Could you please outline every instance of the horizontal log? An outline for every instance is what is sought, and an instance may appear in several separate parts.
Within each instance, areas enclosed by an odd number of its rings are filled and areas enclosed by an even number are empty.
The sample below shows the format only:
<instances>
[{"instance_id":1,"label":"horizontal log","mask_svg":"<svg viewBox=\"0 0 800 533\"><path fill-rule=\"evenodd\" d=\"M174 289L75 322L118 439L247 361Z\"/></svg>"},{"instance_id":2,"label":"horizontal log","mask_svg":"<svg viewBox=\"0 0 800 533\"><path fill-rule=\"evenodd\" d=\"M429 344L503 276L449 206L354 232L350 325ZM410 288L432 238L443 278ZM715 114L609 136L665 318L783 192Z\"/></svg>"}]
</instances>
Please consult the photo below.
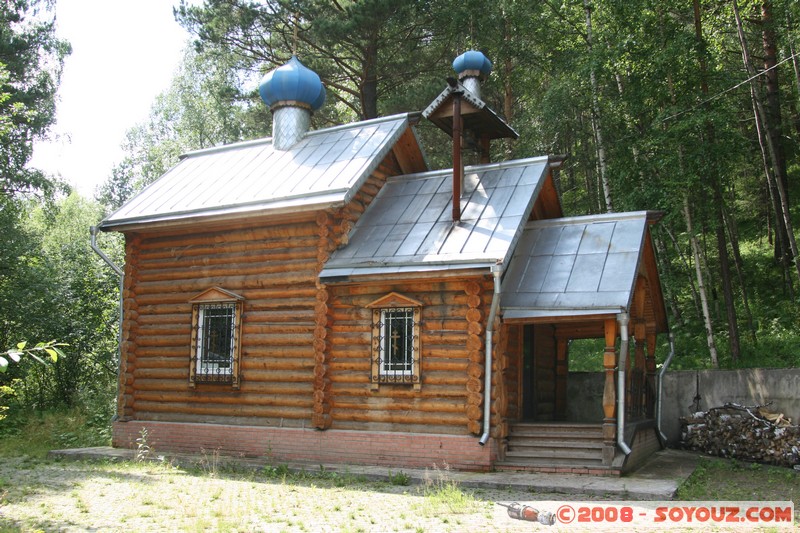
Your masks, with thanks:
<instances>
[{"instance_id":1,"label":"horizontal log","mask_svg":"<svg viewBox=\"0 0 800 533\"><path fill-rule=\"evenodd\" d=\"M309 353L313 352L312 344L313 342L313 333L310 331L306 333L286 334L251 334L243 335L242 342L247 342L249 346L258 345L262 345L271 347L278 349L282 346L299 346L308 347Z\"/></svg>"},{"instance_id":2,"label":"horizontal log","mask_svg":"<svg viewBox=\"0 0 800 533\"><path fill-rule=\"evenodd\" d=\"M233 393L232 391L220 392L205 392L188 391L184 393L148 391L137 391L134 396L136 402L147 401L175 404L184 404L190 402L194 404L213 404L223 406L235 404L270 407L289 407L312 408L313 402L310 396L293 396L265 394L261 395Z\"/></svg>"},{"instance_id":3,"label":"horizontal log","mask_svg":"<svg viewBox=\"0 0 800 533\"><path fill-rule=\"evenodd\" d=\"M242 325L242 331L244 335L267 335L271 338L284 338L288 339L294 336L313 336L313 331L314 327L312 324L284 323L264 324L266 323L255 323L249 315Z\"/></svg>"},{"instance_id":4,"label":"horizontal log","mask_svg":"<svg viewBox=\"0 0 800 533\"><path fill-rule=\"evenodd\" d=\"M198 384L197 387L205 392L209 389L218 389L223 393L233 395L243 395L247 394L301 396L311 398L313 392L311 384L297 383L267 383L250 381L245 379L241 381L240 389L236 391L232 390L230 385L224 384L213 385L209 384ZM176 392L186 392L191 390L187 375L186 379L175 380L171 379L140 379L135 382L135 391Z\"/></svg>"},{"instance_id":5,"label":"horizontal log","mask_svg":"<svg viewBox=\"0 0 800 533\"><path fill-rule=\"evenodd\" d=\"M367 346L371 345L371 339L372 335L371 331L358 333L354 332L340 332L336 326L331 328L331 334L329 335L328 342L333 346L346 346L350 345L361 346Z\"/></svg>"},{"instance_id":6,"label":"horizontal log","mask_svg":"<svg viewBox=\"0 0 800 533\"><path fill-rule=\"evenodd\" d=\"M309 241L305 247L298 243L294 243L296 247L277 250L266 250L261 247L254 247L254 249L241 252L232 251L221 247L203 254L196 253L190 256L182 255L158 259L144 260L141 256L138 265L140 272L175 271L184 270L190 270L199 268L233 264L238 265L248 265L271 262L280 262L302 260L315 260L317 256L317 243Z\"/></svg>"},{"instance_id":7,"label":"horizontal log","mask_svg":"<svg viewBox=\"0 0 800 533\"><path fill-rule=\"evenodd\" d=\"M285 358L287 359L292 358L306 360L313 360L314 352L310 344L304 343L296 346L274 345L266 345L262 343L256 343L250 344L250 339L246 338L242 342L242 354L243 358L256 358L266 357Z\"/></svg>"},{"instance_id":8,"label":"horizontal log","mask_svg":"<svg viewBox=\"0 0 800 533\"><path fill-rule=\"evenodd\" d=\"M466 408L466 404L461 402L447 401L440 401L428 399L423 399L415 401L401 401L397 399L386 399L388 401L376 401L385 399L374 398L364 401L350 402L337 398L333 400L334 409L339 410L350 410L354 412L366 410L376 412L385 411L387 414L393 411L403 411L425 413L446 413L463 414Z\"/></svg>"},{"instance_id":9,"label":"horizontal log","mask_svg":"<svg viewBox=\"0 0 800 533\"><path fill-rule=\"evenodd\" d=\"M420 424L406 424L400 425L389 423L382 423L353 421L336 419L334 410L332 414L334 419L333 428L343 430L377 431L394 432L401 431L407 433L414 433L444 435L466 435L466 426L450 425L441 425L428 423Z\"/></svg>"},{"instance_id":10,"label":"horizontal log","mask_svg":"<svg viewBox=\"0 0 800 533\"><path fill-rule=\"evenodd\" d=\"M411 413L403 414L392 412L351 410L334 407L332 414L334 421L354 421L376 423L401 424L429 424L458 426L466 424L467 419L464 414L439 413L435 417L425 413Z\"/></svg>"},{"instance_id":11,"label":"horizontal log","mask_svg":"<svg viewBox=\"0 0 800 533\"><path fill-rule=\"evenodd\" d=\"M190 345L190 335L188 331L185 335L179 336L172 335L168 336L141 336L136 338L136 345L140 347L163 347L178 348L180 347L188 349Z\"/></svg>"},{"instance_id":12,"label":"horizontal log","mask_svg":"<svg viewBox=\"0 0 800 533\"><path fill-rule=\"evenodd\" d=\"M270 369L264 370L249 370L243 374L243 379L249 381L271 383L286 383L290 382L295 383L310 383L313 379L313 365L311 365L308 371L274 370Z\"/></svg>"},{"instance_id":13,"label":"horizontal log","mask_svg":"<svg viewBox=\"0 0 800 533\"><path fill-rule=\"evenodd\" d=\"M256 241L245 241L186 246L157 246L137 251L138 264L144 267L163 264L183 259L190 260L195 257L202 257L215 256L221 252L228 255L235 255L275 253L277 254L290 253L294 246L301 248L314 248L317 244L318 238L315 234L304 237L293 238L290 243L283 239Z\"/></svg>"},{"instance_id":14,"label":"horizontal log","mask_svg":"<svg viewBox=\"0 0 800 533\"><path fill-rule=\"evenodd\" d=\"M184 230L173 233L155 233L142 237L141 241L137 248L143 251L155 249L174 247L205 246L216 244L226 244L239 242L262 241L280 241L298 237L315 235L317 228L313 213L311 216L306 216L304 222L301 218L292 223L276 223L272 221L256 228L252 225L242 226L238 229L228 224L220 231L210 230L204 233L198 233L195 226L194 231Z\"/></svg>"},{"instance_id":15,"label":"horizontal log","mask_svg":"<svg viewBox=\"0 0 800 533\"><path fill-rule=\"evenodd\" d=\"M185 346L148 347L137 347L136 352L137 356L143 358L149 357L158 358L183 360L185 357L188 362L189 352L189 345Z\"/></svg>"},{"instance_id":16,"label":"horizontal log","mask_svg":"<svg viewBox=\"0 0 800 533\"><path fill-rule=\"evenodd\" d=\"M135 292L137 297L157 295L159 297L172 293L184 293L192 295L187 300L198 293L212 286L219 286L236 293L240 293L248 288L263 288L273 286L301 285L305 284L310 285L315 284L317 278L315 270L306 268L305 270L300 270L244 276L235 275L231 276L221 276L205 277L181 281L162 282L164 281L141 283L137 284ZM140 306L144 303L156 303L158 299L154 301L145 302L139 301Z\"/></svg>"},{"instance_id":17,"label":"horizontal log","mask_svg":"<svg viewBox=\"0 0 800 533\"><path fill-rule=\"evenodd\" d=\"M242 359L241 366L242 370L248 372L248 377L251 370L289 370L294 371L311 370L314 366L314 361L307 359L268 357L256 358L246 357Z\"/></svg>"},{"instance_id":18,"label":"horizontal log","mask_svg":"<svg viewBox=\"0 0 800 533\"><path fill-rule=\"evenodd\" d=\"M190 360L188 350L187 350L179 357L160 357L146 356L137 351L136 364L137 369L181 369L189 366Z\"/></svg>"},{"instance_id":19,"label":"horizontal log","mask_svg":"<svg viewBox=\"0 0 800 533\"><path fill-rule=\"evenodd\" d=\"M268 276L279 277L283 275L292 275L299 272L312 271L316 268L316 261L306 260L292 260L294 261L270 262L251 265L227 264L214 266L177 269L146 270L140 269L135 288L138 295L143 293L141 287L166 282L178 282L189 283L195 280L230 278L239 278L249 276Z\"/></svg>"},{"instance_id":20,"label":"horizontal log","mask_svg":"<svg viewBox=\"0 0 800 533\"><path fill-rule=\"evenodd\" d=\"M137 367L133 372L136 385L140 379L172 379L186 381L188 382L189 374L189 363L187 359L187 364L182 368L168 368L162 367L158 368L150 367Z\"/></svg>"},{"instance_id":21,"label":"horizontal log","mask_svg":"<svg viewBox=\"0 0 800 533\"><path fill-rule=\"evenodd\" d=\"M331 389L332 398L343 398L354 397L361 398L365 397L400 398L465 398L466 392L463 386L436 386L428 384L419 390L415 390L408 386L385 384L380 386L378 390L374 391L369 387L359 384L354 385L347 383L335 383Z\"/></svg>"},{"instance_id":22,"label":"horizontal log","mask_svg":"<svg viewBox=\"0 0 800 533\"><path fill-rule=\"evenodd\" d=\"M191 306L187 304L181 313L165 313L157 314L143 313L140 309L137 322L140 326L155 325L171 325L191 323Z\"/></svg>"},{"instance_id":23,"label":"horizontal log","mask_svg":"<svg viewBox=\"0 0 800 533\"><path fill-rule=\"evenodd\" d=\"M138 336L178 336L183 337L191 334L191 317L189 314L184 322L185 323L164 323L148 324L144 325L140 323L138 329Z\"/></svg>"},{"instance_id":24,"label":"horizontal log","mask_svg":"<svg viewBox=\"0 0 800 533\"><path fill-rule=\"evenodd\" d=\"M279 406L228 405L210 404L199 404L193 402L166 403L142 400L134 402L134 409L138 412L143 411L161 413L178 413L199 415L265 417L302 419L310 417L310 408L303 407Z\"/></svg>"},{"instance_id":25,"label":"horizontal log","mask_svg":"<svg viewBox=\"0 0 800 533\"><path fill-rule=\"evenodd\" d=\"M428 357L432 357L456 359L468 359L469 353L465 346L451 345L431 345L423 343L422 348L423 358Z\"/></svg>"},{"instance_id":26,"label":"horizontal log","mask_svg":"<svg viewBox=\"0 0 800 533\"><path fill-rule=\"evenodd\" d=\"M371 369L371 361L367 358L362 358L360 359L353 359L344 361L336 360L331 362L330 367L332 372L343 371L357 371L369 373Z\"/></svg>"}]
</instances>

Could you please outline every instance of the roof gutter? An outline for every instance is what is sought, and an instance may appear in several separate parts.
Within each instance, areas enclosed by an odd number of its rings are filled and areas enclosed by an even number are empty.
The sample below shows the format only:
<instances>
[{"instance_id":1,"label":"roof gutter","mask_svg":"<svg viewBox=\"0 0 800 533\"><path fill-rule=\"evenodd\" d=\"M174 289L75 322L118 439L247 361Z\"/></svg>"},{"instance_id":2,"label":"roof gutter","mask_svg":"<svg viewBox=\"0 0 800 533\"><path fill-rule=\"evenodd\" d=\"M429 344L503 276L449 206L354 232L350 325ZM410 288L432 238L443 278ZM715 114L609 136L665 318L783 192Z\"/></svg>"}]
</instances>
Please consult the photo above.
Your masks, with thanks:
<instances>
[{"instance_id":1,"label":"roof gutter","mask_svg":"<svg viewBox=\"0 0 800 533\"><path fill-rule=\"evenodd\" d=\"M106 263L119 277L119 312L118 343L118 351L119 363L117 368L118 374L118 384L119 382L119 372L121 371L122 345L123 305L124 275L124 271L111 260L97 245L96 238L98 231L98 226L90 226L90 232L91 236L90 245L94 252L103 259Z\"/></svg>"},{"instance_id":2,"label":"roof gutter","mask_svg":"<svg viewBox=\"0 0 800 533\"><path fill-rule=\"evenodd\" d=\"M484 394L483 433L479 440L479 445L484 446L489 438L490 431L492 370L493 360L492 344L493 338L494 323L500 301L501 289L501 282L500 277L502 273L502 264L499 263L491 267L491 271L494 281L494 292L487 324L486 332L485 351L485 366L484 373L485 377Z\"/></svg>"}]
</instances>

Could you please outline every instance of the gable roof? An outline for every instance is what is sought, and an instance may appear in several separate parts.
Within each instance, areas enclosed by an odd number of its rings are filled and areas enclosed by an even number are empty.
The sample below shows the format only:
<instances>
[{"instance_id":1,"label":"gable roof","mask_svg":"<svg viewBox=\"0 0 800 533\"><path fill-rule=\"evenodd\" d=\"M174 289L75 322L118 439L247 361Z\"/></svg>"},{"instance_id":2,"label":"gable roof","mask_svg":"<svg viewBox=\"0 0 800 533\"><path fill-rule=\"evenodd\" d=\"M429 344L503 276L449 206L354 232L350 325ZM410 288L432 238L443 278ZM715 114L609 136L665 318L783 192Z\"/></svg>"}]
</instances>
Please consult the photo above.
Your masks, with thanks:
<instances>
[{"instance_id":1,"label":"gable roof","mask_svg":"<svg viewBox=\"0 0 800 533\"><path fill-rule=\"evenodd\" d=\"M501 308L505 319L551 318L611 314L629 310L640 264L643 259L648 221L653 213L635 212L576 217L529 222L512 259L502 284Z\"/></svg>"},{"instance_id":2,"label":"gable roof","mask_svg":"<svg viewBox=\"0 0 800 533\"><path fill-rule=\"evenodd\" d=\"M410 126L410 113L392 116L309 132L291 149L284 151L274 150L270 138L196 151L184 155L178 164L99 224L102 229L122 229L136 225L171 222L206 217L225 217L265 212L298 211L348 202Z\"/></svg>"},{"instance_id":3,"label":"gable roof","mask_svg":"<svg viewBox=\"0 0 800 533\"><path fill-rule=\"evenodd\" d=\"M481 267L490 267L498 262L508 261L544 182L550 162L548 156L501 163L466 167L461 204L462 210L461 221L454 223L451 218L452 196L452 169L390 178L353 228L347 245L335 251L320 274L320 278L329 282L355 275L365 275Z\"/></svg>"},{"instance_id":4,"label":"gable roof","mask_svg":"<svg viewBox=\"0 0 800 533\"><path fill-rule=\"evenodd\" d=\"M505 138L517 139L520 135L498 115L482 100L458 82L455 86L447 86L437 97L422 113L423 117L429 120L452 137L453 133L452 100L457 93L465 104L462 108L462 119L464 129L476 132L485 133L490 139Z\"/></svg>"}]
</instances>

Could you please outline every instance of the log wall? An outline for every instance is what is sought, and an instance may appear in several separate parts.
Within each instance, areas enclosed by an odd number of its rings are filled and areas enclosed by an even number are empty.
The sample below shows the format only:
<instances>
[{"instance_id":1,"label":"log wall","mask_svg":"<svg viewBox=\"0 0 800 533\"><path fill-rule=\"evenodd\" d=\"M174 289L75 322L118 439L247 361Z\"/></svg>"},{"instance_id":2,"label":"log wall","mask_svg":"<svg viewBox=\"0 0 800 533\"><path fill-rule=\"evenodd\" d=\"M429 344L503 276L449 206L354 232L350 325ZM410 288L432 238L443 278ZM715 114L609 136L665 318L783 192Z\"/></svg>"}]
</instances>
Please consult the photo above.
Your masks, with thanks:
<instances>
[{"instance_id":1,"label":"log wall","mask_svg":"<svg viewBox=\"0 0 800 533\"><path fill-rule=\"evenodd\" d=\"M232 417L248 420L253 424L304 426L310 425L314 368L314 339L318 242L318 227L314 213L282 223L269 221L188 234L154 234L128 235L125 300L126 312L123 328L126 338L125 350L123 416L149 420L222 421ZM244 296L240 360L242 381L240 391L225 384L198 384L193 391L189 386L189 368L192 306L188 300L214 285Z\"/></svg>"},{"instance_id":2,"label":"log wall","mask_svg":"<svg viewBox=\"0 0 800 533\"><path fill-rule=\"evenodd\" d=\"M410 282L328 285L331 322L329 366L332 428L377 431L393 431L463 435L476 434L481 430L483 396L483 354L485 322L491 300L491 280L488 276L474 279L430 279ZM392 292L396 292L423 303L420 329L421 341L421 387L417 392L412 385L383 383L374 391L370 385L371 343L371 311L366 305Z\"/></svg>"},{"instance_id":3,"label":"log wall","mask_svg":"<svg viewBox=\"0 0 800 533\"><path fill-rule=\"evenodd\" d=\"M123 297L124 319L118 413L121 419L287 426L329 428L331 403L328 364L332 344L328 334L332 317L327 306L328 293L317 277L333 250L346 242L346 234L381 189L386 176L400 174L396 158L391 152L349 204L340 209L249 219L183 229L126 233L126 265ZM240 350L241 387L238 391L225 384L198 384L193 390L189 385L192 304L188 300L215 285L244 297Z\"/></svg>"}]
</instances>

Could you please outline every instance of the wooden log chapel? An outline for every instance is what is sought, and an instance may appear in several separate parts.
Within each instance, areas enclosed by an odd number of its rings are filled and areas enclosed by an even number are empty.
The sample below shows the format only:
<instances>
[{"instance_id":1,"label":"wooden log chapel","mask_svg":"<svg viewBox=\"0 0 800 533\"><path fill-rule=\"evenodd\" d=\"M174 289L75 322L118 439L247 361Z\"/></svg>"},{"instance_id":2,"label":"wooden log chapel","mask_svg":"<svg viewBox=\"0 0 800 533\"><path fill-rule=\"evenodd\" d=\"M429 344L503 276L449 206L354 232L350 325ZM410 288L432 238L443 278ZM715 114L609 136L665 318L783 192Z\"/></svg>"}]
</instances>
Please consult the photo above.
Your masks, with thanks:
<instances>
[{"instance_id":1,"label":"wooden log chapel","mask_svg":"<svg viewBox=\"0 0 800 533\"><path fill-rule=\"evenodd\" d=\"M668 329L649 229L659 216L651 211L564 218L553 177L564 158L550 156L490 163L488 147L493 139L518 137L516 132L481 100L480 85L492 66L482 53L469 50L452 64L458 74L424 112L401 114L309 132L310 114L324 104L325 92L318 76L295 59L264 76L259 92L273 113L273 137L191 152L164 175L99 224L101 230L123 232L126 246L122 296L121 362L117 414L113 426L113 446L132 448L143 427L156 450L192 452L211 450L281 462L344 463L410 467L442 465L471 470L502 468L618 475L633 468L661 445L654 415L656 335ZM568 394L570 340L605 339L603 397L587 400ZM453 137L453 170L429 170L413 126L428 119ZM475 148L479 164L464 166L461 152Z\"/></svg>"}]
</instances>

